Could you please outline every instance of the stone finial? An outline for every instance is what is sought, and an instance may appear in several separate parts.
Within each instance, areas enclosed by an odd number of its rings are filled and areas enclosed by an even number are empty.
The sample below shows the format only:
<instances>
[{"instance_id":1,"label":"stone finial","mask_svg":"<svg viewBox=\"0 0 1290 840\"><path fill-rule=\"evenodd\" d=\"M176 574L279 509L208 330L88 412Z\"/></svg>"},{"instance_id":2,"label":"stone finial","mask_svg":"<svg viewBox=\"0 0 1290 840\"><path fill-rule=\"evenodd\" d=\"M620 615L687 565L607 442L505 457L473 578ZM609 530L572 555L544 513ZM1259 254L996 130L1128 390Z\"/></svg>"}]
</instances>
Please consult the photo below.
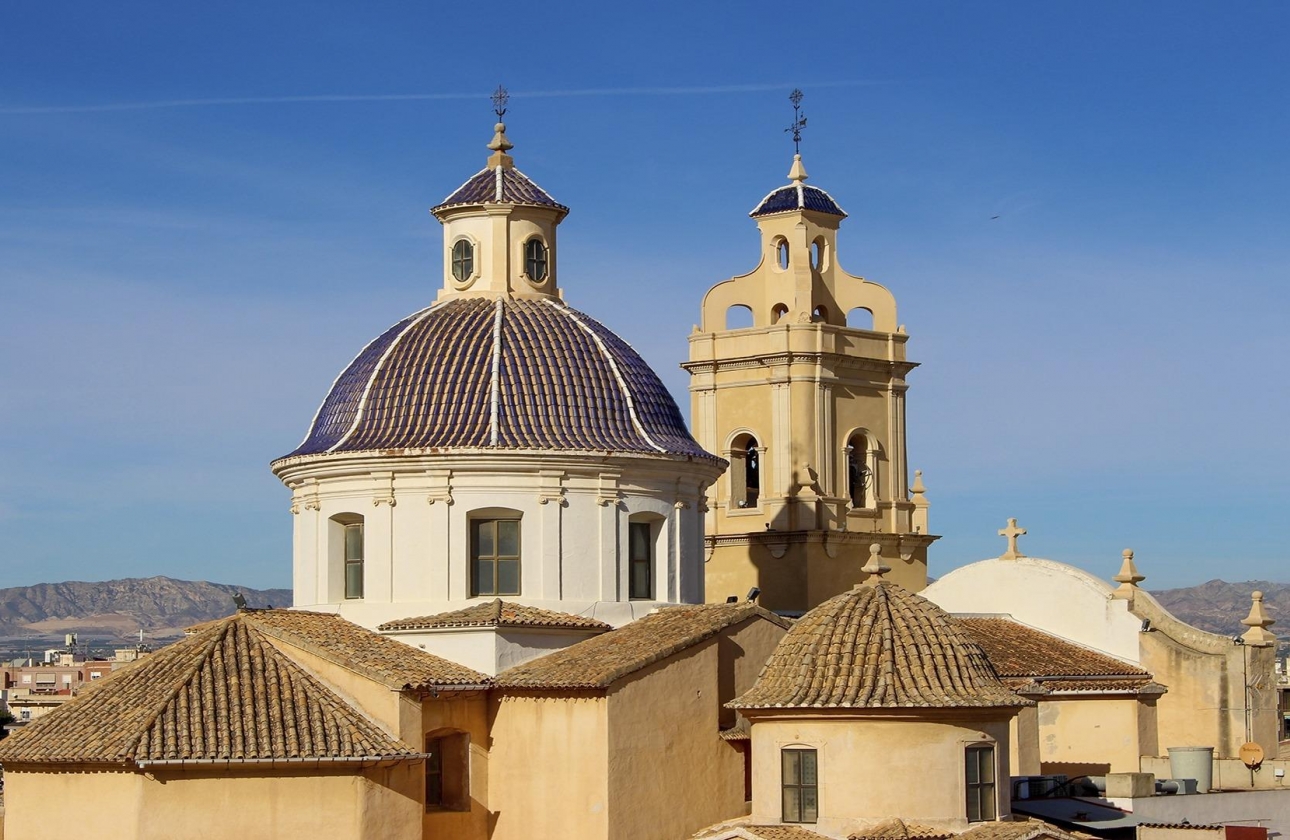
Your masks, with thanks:
<instances>
[{"instance_id":1,"label":"stone finial","mask_svg":"<svg viewBox=\"0 0 1290 840\"><path fill-rule=\"evenodd\" d=\"M488 167L494 168L500 165L505 168L512 168L514 159L506 152L514 147L505 134L506 127L504 123L500 121L495 124L495 134L491 141L487 144L487 148L493 151L488 160Z\"/></svg>"},{"instance_id":2,"label":"stone finial","mask_svg":"<svg viewBox=\"0 0 1290 840\"><path fill-rule=\"evenodd\" d=\"M1008 550L999 558L1005 560L1011 560L1026 557L1018 551L1017 542L1018 537L1027 533L1026 529L1018 527L1016 518L1009 518L1007 522L1007 527L998 530L998 535L1006 537L1008 541Z\"/></svg>"},{"instance_id":3,"label":"stone finial","mask_svg":"<svg viewBox=\"0 0 1290 840\"><path fill-rule=\"evenodd\" d=\"M1255 590L1252 594L1252 602L1249 614L1241 623L1250 628L1240 637L1246 645L1263 647L1275 645L1278 638L1271 632L1267 628L1276 623L1273 619L1269 618L1263 604L1263 593Z\"/></svg>"},{"instance_id":4,"label":"stone finial","mask_svg":"<svg viewBox=\"0 0 1290 840\"><path fill-rule=\"evenodd\" d=\"M882 547L880 543L872 543L869 548L870 555L868 560L861 570L868 576L864 583L866 585L875 585L881 580L883 575L890 571L890 567L883 563L880 554Z\"/></svg>"},{"instance_id":5,"label":"stone finial","mask_svg":"<svg viewBox=\"0 0 1290 840\"><path fill-rule=\"evenodd\" d=\"M1114 593L1114 597L1121 598L1132 598L1133 594L1138 588L1138 584L1145 579L1145 576L1139 573L1134 563L1134 550L1126 548L1122 553L1123 560L1120 572L1112 578L1121 584Z\"/></svg>"},{"instance_id":6,"label":"stone finial","mask_svg":"<svg viewBox=\"0 0 1290 840\"><path fill-rule=\"evenodd\" d=\"M789 180L796 183L800 183L808 179L808 175L806 171L800 154L795 154L792 166L788 175Z\"/></svg>"},{"instance_id":7,"label":"stone finial","mask_svg":"<svg viewBox=\"0 0 1290 840\"><path fill-rule=\"evenodd\" d=\"M926 491L922 478L922 470L915 470L913 485L910 489L911 496L910 500L914 508L911 517L911 523L914 533L923 534L929 533L928 509L930 505L925 495Z\"/></svg>"}]
</instances>

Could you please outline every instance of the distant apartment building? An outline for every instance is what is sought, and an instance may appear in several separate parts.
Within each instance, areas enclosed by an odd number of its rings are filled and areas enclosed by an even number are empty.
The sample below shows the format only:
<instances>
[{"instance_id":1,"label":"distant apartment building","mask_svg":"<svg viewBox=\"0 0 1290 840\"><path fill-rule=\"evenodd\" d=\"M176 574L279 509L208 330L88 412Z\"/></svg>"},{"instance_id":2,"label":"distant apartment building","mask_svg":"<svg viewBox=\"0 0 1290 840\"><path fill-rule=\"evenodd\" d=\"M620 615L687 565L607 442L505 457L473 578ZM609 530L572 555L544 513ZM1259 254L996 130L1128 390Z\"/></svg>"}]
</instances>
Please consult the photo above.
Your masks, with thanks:
<instances>
[{"instance_id":1,"label":"distant apartment building","mask_svg":"<svg viewBox=\"0 0 1290 840\"><path fill-rule=\"evenodd\" d=\"M116 669L136 660L151 651L145 644L115 650L112 659L78 659L70 640L68 648L46 651L42 662L26 659L13 662L3 668L0 698L21 725L41 717L79 694L84 687L107 677Z\"/></svg>"}]
</instances>

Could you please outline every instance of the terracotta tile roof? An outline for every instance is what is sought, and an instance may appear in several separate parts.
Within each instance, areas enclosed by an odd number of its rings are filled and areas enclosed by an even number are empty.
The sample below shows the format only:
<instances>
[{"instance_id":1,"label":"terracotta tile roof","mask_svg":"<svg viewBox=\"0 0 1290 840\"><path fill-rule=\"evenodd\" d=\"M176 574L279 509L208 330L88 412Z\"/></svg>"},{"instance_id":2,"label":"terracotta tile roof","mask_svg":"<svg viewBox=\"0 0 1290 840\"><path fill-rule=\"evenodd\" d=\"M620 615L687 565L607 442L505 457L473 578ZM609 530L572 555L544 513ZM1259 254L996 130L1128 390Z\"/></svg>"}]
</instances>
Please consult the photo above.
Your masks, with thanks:
<instances>
[{"instance_id":1,"label":"terracotta tile roof","mask_svg":"<svg viewBox=\"0 0 1290 840\"><path fill-rule=\"evenodd\" d=\"M728 822L707 828L692 836L700 840L774 840L828 840L827 836L811 830L803 826L791 825L751 825Z\"/></svg>"},{"instance_id":2,"label":"terracotta tile roof","mask_svg":"<svg viewBox=\"0 0 1290 840\"><path fill-rule=\"evenodd\" d=\"M759 617L773 622L782 627L789 627L787 621L754 604L744 602L736 604L683 605L663 607L634 622L506 670L496 676L496 685L502 688L556 690L581 690L604 689L619 679L712 637L724 629L740 622Z\"/></svg>"},{"instance_id":3,"label":"terracotta tile roof","mask_svg":"<svg viewBox=\"0 0 1290 840\"><path fill-rule=\"evenodd\" d=\"M1129 677L1139 680L1150 680L1151 674L1141 668L1100 652L1076 644L1056 636L1003 617L957 616L957 620L983 649L999 674L1004 677L1047 678L1084 676Z\"/></svg>"},{"instance_id":4,"label":"terracotta tile roof","mask_svg":"<svg viewBox=\"0 0 1290 840\"><path fill-rule=\"evenodd\" d=\"M959 624L932 602L885 579L872 585L858 586L815 607L798 620L780 642L752 689L729 704L735 708L886 708L1015 707L1033 705L1004 686L980 647Z\"/></svg>"},{"instance_id":5,"label":"terracotta tile roof","mask_svg":"<svg viewBox=\"0 0 1290 840\"><path fill-rule=\"evenodd\" d=\"M613 629L611 625L593 618L554 611L494 599L462 609L429 616L399 619L381 624L378 629L385 631L467 627L565 628L595 631L607 631Z\"/></svg>"},{"instance_id":6,"label":"terracotta tile roof","mask_svg":"<svg viewBox=\"0 0 1290 840\"><path fill-rule=\"evenodd\" d=\"M407 689L468 690L486 687L491 681L486 675L362 627L333 614L290 610L262 610L242 613L243 619L264 634L320 656L395 690Z\"/></svg>"},{"instance_id":7,"label":"terracotta tile roof","mask_svg":"<svg viewBox=\"0 0 1290 840\"><path fill-rule=\"evenodd\" d=\"M1072 833L1040 820L1024 819L977 823L964 832L956 836L955 840L1037 840L1037 838L1054 838L1054 840L1076 840L1087 835Z\"/></svg>"},{"instance_id":8,"label":"terracotta tile roof","mask_svg":"<svg viewBox=\"0 0 1290 840\"><path fill-rule=\"evenodd\" d=\"M776 826L749 826L742 828L749 840L827 840L827 836L800 826L784 825Z\"/></svg>"},{"instance_id":9,"label":"terracotta tile roof","mask_svg":"<svg viewBox=\"0 0 1290 840\"><path fill-rule=\"evenodd\" d=\"M482 298L458 298L412 314L370 343L339 376L317 413L303 444L282 459L333 452L485 448L616 452L690 458L723 464L692 439L675 401L654 372L632 347L598 322L556 300L506 299L500 303ZM498 402L492 400L495 370Z\"/></svg>"},{"instance_id":10,"label":"terracotta tile roof","mask_svg":"<svg viewBox=\"0 0 1290 840\"><path fill-rule=\"evenodd\" d=\"M1170 829L1175 830L1184 829L1212 831L1222 830L1226 827L1221 824L1193 824L1188 822L1180 823L1151 823L1145 822L1137 824L1140 829L1144 827L1151 828Z\"/></svg>"},{"instance_id":11,"label":"terracotta tile roof","mask_svg":"<svg viewBox=\"0 0 1290 840\"><path fill-rule=\"evenodd\" d=\"M496 204L503 203L549 207L567 213L569 208L559 203L527 176L514 167L490 166L476 173L439 204L432 208L432 213L447 207L474 204Z\"/></svg>"},{"instance_id":12,"label":"terracotta tile roof","mask_svg":"<svg viewBox=\"0 0 1290 840\"><path fill-rule=\"evenodd\" d=\"M890 818L871 827L860 830L850 834L848 840L945 840L954 836L954 832L911 823L899 818Z\"/></svg>"},{"instance_id":13,"label":"terracotta tile roof","mask_svg":"<svg viewBox=\"0 0 1290 840\"><path fill-rule=\"evenodd\" d=\"M1166 689L1149 678L1116 678L1067 680L1055 679L1004 678L1005 684L1023 695L1078 692L1091 693L1132 693L1136 694L1165 693Z\"/></svg>"},{"instance_id":14,"label":"terracotta tile roof","mask_svg":"<svg viewBox=\"0 0 1290 840\"><path fill-rule=\"evenodd\" d=\"M89 692L38 719L0 743L0 762L10 766L22 763L144 764L166 761L245 761L286 759L336 761L417 756L413 750L394 739L276 648L249 613L238 613L146 657Z\"/></svg>"}]
</instances>

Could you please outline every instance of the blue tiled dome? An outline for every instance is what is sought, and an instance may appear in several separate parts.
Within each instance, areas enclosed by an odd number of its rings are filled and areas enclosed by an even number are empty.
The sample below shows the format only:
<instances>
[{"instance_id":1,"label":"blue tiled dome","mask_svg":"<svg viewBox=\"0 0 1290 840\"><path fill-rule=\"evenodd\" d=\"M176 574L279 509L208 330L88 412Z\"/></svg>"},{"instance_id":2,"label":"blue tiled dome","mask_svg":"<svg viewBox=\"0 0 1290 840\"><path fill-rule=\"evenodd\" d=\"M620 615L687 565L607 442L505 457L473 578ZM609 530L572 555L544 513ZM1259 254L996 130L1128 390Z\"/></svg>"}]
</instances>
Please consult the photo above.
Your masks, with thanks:
<instances>
[{"instance_id":1,"label":"blue tiled dome","mask_svg":"<svg viewBox=\"0 0 1290 840\"><path fill-rule=\"evenodd\" d=\"M749 215L754 218L778 213L802 210L810 210L842 217L847 215L833 198L825 191L817 187L805 185L799 182L786 185L775 190L762 199Z\"/></svg>"},{"instance_id":2,"label":"blue tiled dome","mask_svg":"<svg viewBox=\"0 0 1290 840\"><path fill-rule=\"evenodd\" d=\"M339 376L318 411L303 443L285 458L339 452L490 449L563 450L683 457L718 461L691 437L675 402L653 371L627 343L596 321L554 299L460 298L437 304L405 318L370 343Z\"/></svg>"}]
</instances>

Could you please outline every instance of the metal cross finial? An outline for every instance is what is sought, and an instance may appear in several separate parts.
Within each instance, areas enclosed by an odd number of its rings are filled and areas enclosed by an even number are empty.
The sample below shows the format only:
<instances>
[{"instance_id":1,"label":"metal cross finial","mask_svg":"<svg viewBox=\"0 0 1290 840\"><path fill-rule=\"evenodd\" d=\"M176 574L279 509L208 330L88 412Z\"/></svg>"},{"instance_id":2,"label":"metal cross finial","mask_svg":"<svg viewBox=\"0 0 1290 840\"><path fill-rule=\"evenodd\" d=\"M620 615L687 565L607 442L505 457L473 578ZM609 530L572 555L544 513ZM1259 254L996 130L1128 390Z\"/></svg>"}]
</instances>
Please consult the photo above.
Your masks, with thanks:
<instances>
[{"instance_id":1,"label":"metal cross finial","mask_svg":"<svg viewBox=\"0 0 1290 840\"><path fill-rule=\"evenodd\" d=\"M1026 556L1019 553L1017 546L1017 540L1018 536L1027 534L1026 529L1018 527L1016 518L1009 518L1007 527L1003 529L999 529L998 534L1007 538L1008 542L1008 549L1006 553L1002 555L1000 559L1010 560Z\"/></svg>"},{"instance_id":2,"label":"metal cross finial","mask_svg":"<svg viewBox=\"0 0 1290 840\"><path fill-rule=\"evenodd\" d=\"M492 94L491 98L494 108L495 113L499 120L506 114L507 110L506 106L509 100L509 94L503 86L499 84L497 90Z\"/></svg>"},{"instance_id":3,"label":"metal cross finial","mask_svg":"<svg viewBox=\"0 0 1290 840\"><path fill-rule=\"evenodd\" d=\"M791 133L795 147L795 154L800 154L800 145L802 129L806 126L807 122L806 117L800 113L801 102L803 98L803 94L801 90L795 88L790 95L789 98L794 108L794 120L791 126L785 129L786 132Z\"/></svg>"}]
</instances>

